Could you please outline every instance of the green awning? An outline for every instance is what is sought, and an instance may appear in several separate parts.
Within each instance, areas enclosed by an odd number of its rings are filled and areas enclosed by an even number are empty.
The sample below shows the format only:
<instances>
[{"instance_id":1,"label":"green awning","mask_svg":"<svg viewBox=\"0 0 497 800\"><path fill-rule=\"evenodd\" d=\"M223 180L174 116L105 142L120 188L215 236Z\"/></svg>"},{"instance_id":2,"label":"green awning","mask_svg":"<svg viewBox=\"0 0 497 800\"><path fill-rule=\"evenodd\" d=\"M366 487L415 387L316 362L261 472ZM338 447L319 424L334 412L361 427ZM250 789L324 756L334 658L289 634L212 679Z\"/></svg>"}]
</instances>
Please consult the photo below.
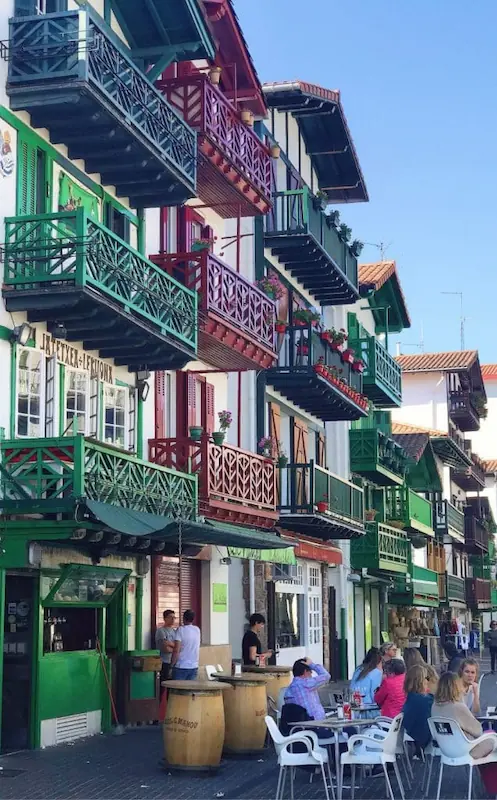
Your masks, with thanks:
<instances>
[{"instance_id":1,"label":"green awning","mask_svg":"<svg viewBox=\"0 0 497 800\"><path fill-rule=\"evenodd\" d=\"M276 550L272 549L263 550L238 547L227 547L228 555L233 558L248 559L259 561L269 562L277 564L290 564L294 565L297 563L293 547L281 548Z\"/></svg>"},{"instance_id":2,"label":"green awning","mask_svg":"<svg viewBox=\"0 0 497 800\"><path fill-rule=\"evenodd\" d=\"M107 527L112 530L130 536L150 538L173 542L178 540L181 525L182 544L214 545L261 550L288 549L288 543L273 533L260 530L214 522L203 523L186 520L181 521L171 518L86 499L85 504L89 511Z\"/></svg>"}]
</instances>

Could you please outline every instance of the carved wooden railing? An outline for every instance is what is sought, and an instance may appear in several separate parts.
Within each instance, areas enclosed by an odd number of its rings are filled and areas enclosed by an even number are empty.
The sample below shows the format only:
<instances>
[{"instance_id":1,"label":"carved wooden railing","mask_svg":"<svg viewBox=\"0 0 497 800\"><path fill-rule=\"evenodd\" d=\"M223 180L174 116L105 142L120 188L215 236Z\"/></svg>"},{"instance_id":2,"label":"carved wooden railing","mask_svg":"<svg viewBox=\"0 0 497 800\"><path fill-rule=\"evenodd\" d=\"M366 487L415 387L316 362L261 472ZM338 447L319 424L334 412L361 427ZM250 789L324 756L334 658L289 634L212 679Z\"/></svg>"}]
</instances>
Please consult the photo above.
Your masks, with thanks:
<instances>
[{"instance_id":1,"label":"carved wooden railing","mask_svg":"<svg viewBox=\"0 0 497 800\"><path fill-rule=\"evenodd\" d=\"M477 578L466 578L466 600L469 606L483 605L491 607L491 581L489 580Z\"/></svg>"},{"instance_id":2,"label":"carved wooden railing","mask_svg":"<svg viewBox=\"0 0 497 800\"><path fill-rule=\"evenodd\" d=\"M219 315L257 341L274 351L274 321L276 313L275 303L255 285L238 273L216 256L206 251L197 252L151 255L151 260L168 274L199 294L199 311L205 313L211 311Z\"/></svg>"},{"instance_id":3,"label":"carved wooden railing","mask_svg":"<svg viewBox=\"0 0 497 800\"><path fill-rule=\"evenodd\" d=\"M149 460L155 464L198 475L200 510L213 501L217 501L260 509L269 512L276 512L276 469L273 461L258 455L227 444L219 446L213 444L205 434L200 442L187 438L149 439Z\"/></svg>"}]
</instances>

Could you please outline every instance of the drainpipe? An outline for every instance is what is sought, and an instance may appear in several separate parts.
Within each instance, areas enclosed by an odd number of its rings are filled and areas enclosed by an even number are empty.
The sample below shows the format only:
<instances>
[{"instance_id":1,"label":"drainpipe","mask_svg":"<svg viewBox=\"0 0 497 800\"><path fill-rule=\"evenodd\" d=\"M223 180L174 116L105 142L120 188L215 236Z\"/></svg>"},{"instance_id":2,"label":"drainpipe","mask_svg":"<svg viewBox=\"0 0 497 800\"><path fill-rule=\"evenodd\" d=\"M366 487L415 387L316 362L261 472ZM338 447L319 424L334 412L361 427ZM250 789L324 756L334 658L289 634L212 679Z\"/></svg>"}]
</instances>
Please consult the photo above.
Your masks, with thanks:
<instances>
[{"instance_id":1,"label":"drainpipe","mask_svg":"<svg viewBox=\"0 0 497 800\"><path fill-rule=\"evenodd\" d=\"M255 614L255 573L254 560L250 558L249 563L249 615Z\"/></svg>"},{"instance_id":2,"label":"drainpipe","mask_svg":"<svg viewBox=\"0 0 497 800\"><path fill-rule=\"evenodd\" d=\"M135 650L141 650L143 646L143 597L144 593L143 586L143 577L136 576L136 595L135 616L136 620L135 629Z\"/></svg>"}]
</instances>

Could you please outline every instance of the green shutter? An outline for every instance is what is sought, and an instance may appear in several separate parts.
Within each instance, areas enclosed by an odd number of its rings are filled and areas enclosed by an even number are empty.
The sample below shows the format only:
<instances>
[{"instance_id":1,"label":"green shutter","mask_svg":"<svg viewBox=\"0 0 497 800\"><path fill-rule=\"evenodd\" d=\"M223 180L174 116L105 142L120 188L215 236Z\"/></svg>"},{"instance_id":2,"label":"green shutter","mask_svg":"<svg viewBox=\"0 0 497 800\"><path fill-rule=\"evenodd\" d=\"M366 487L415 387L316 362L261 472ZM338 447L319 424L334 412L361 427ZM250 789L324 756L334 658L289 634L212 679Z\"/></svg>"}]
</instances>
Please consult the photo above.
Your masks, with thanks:
<instances>
[{"instance_id":1,"label":"green shutter","mask_svg":"<svg viewBox=\"0 0 497 800\"><path fill-rule=\"evenodd\" d=\"M19 133L18 141L17 192L17 215L32 215L36 213L36 177L37 149L33 142Z\"/></svg>"}]
</instances>

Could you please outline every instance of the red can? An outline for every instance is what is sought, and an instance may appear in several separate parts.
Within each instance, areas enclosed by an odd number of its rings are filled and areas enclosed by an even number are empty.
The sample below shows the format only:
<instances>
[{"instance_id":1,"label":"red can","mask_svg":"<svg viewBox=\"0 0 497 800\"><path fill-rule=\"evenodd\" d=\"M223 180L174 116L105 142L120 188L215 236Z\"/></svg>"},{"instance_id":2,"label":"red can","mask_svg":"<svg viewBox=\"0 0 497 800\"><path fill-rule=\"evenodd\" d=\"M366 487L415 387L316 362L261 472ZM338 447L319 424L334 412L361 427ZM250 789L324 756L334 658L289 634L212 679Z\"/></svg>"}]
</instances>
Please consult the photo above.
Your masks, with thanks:
<instances>
[{"instance_id":1,"label":"red can","mask_svg":"<svg viewBox=\"0 0 497 800\"><path fill-rule=\"evenodd\" d=\"M361 693L360 691L355 691L353 694L353 701L355 706L359 708L361 705L362 698Z\"/></svg>"},{"instance_id":2,"label":"red can","mask_svg":"<svg viewBox=\"0 0 497 800\"><path fill-rule=\"evenodd\" d=\"M345 719L350 720L352 719L352 711L351 704L349 703L344 703L343 705L344 717Z\"/></svg>"}]
</instances>

